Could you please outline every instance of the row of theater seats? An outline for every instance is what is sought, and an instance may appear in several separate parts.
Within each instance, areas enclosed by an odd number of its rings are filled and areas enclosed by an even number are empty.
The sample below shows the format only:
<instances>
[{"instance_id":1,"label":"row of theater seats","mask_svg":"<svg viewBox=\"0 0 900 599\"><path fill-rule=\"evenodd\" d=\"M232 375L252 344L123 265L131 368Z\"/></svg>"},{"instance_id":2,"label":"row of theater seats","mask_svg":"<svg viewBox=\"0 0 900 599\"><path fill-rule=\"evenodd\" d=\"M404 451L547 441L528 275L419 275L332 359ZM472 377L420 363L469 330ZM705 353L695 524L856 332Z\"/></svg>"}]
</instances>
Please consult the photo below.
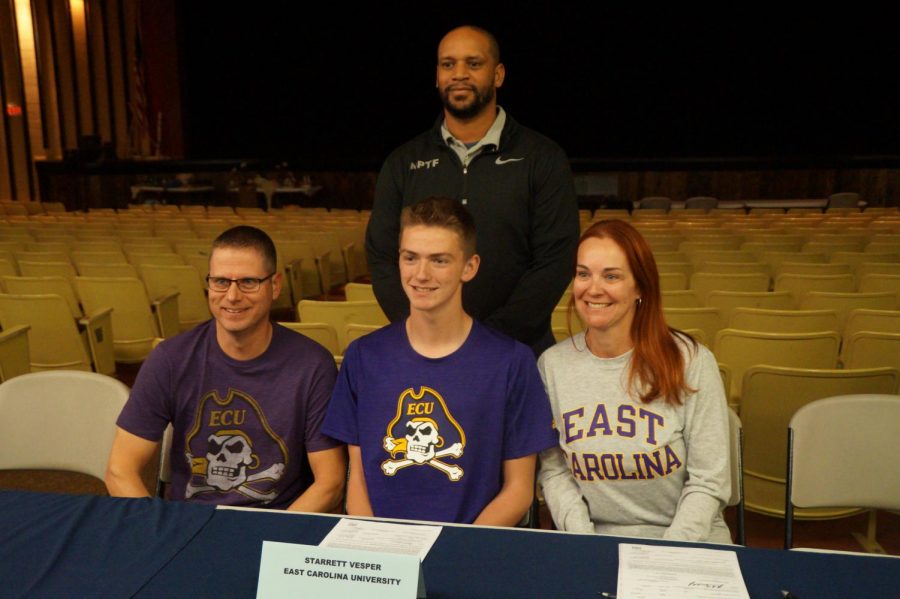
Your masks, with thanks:
<instances>
[{"instance_id":1,"label":"row of theater seats","mask_svg":"<svg viewBox=\"0 0 900 599\"><path fill-rule=\"evenodd\" d=\"M63 213L66 211L64 203L58 202L21 202L9 200L0 200L0 216L4 217L19 218L24 218L41 215Z\"/></svg>"},{"instance_id":2,"label":"row of theater seats","mask_svg":"<svg viewBox=\"0 0 900 599\"><path fill-rule=\"evenodd\" d=\"M677 213L683 211L691 211L695 213L705 213L720 209L718 198L709 196L695 196L686 198L683 204L683 208L675 208L676 205L669 196L644 196L634 206L640 211L654 211L660 213L667 213L673 210ZM826 199L821 200L822 208L799 208L799 210L810 212L835 211L853 211L858 210L861 199L861 194L857 192L841 192L832 194ZM785 208L756 208L756 210L780 211L784 212ZM749 200L747 205L752 206L755 200Z\"/></svg>"},{"instance_id":3,"label":"row of theater seats","mask_svg":"<svg viewBox=\"0 0 900 599\"><path fill-rule=\"evenodd\" d=\"M84 211L67 211L64 202L43 201L23 202L8 200L0 200L0 214L6 218L18 220L23 218L32 220L40 218L59 219L85 217L122 217L151 215L155 217L176 216L230 216L307 215L335 217L348 217L366 215L371 211L341 208L311 207L292 205L267 210L258 207L194 204L176 204L153 202L130 204L122 208L90 208Z\"/></svg>"},{"instance_id":4,"label":"row of theater seats","mask_svg":"<svg viewBox=\"0 0 900 599\"><path fill-rule=\"evenodd\" d=\"M267 231L275 242L279 258L278 269L285 273L285 289L274 308L293 312L301 299L323 297L334 287L368 274L362 247L366 215L358 213L335 214L318 211L294 211L288 216L226 214L222 211L203 215L189 210L186 215L170 210L144 213L143 218L111 212L53 216L0 223L0 319L7 342L20 349L4 354L20 358L3 362L3 378L31 369L70 368L115 373L115 362L139 362L148 354L154 338L171 336L209 318L203 278L207 274L211 239L232 225L251 224ZM20 351L30 337L30 352Z\"/></svg>"},{"instance_id":5,"label":"row of theater seats","mask_svg":"<svg viewBox=\"0 0 900 599\"><path fill-rule=\"evenodd\" d=\"M112 215L75 216L79 221L30 221L0 224L0 257L4 257L1 250L45 252L74 251L89 254L81 258L82 262L103 262L106 257L96 252L119 252L123 255L113 257L116 262L146 262L145 254L178 253L190 264L205 272L206 266L196 254L207 255L211 240L228 227L239 224L249 224L266 230L279 245L284 245L281 253L287 264L294 258L296 247L289 247L290 243L304 241L312 246L313 252L303 254L308 272L305 281L311 285L306 297L327 292L331 285L338 285L363 275L366 269L363 245L366 220L359 214L318 216L314 213L286 216L269 215L253 217L203 218L165 213L153 213L147 217ZM315 260L326 256L328 265L321 274L317 273ZM24 255L27 260L52 260L54 255ZM157 264L161 259L157 256L151 256Z\"/></svg>"},{"instance_id":6,"label":"row of theater seats","mask_svg":"<svg viewBox=\"0 0 900 599\"><path fill-rule=\"evenodd\" d=\"M881 301L888 296L893 303L865 304L859 310L853 300L863 299L858 292L808 292L798 301L795 291L769 290L770 280L765 289L757 291L695 290L668 291L663 295L667 318L674 326L690 330L715 349L729 394L729 399L743 421L745 500L749 509L771 515L784 514L785 449L783 443L771 441L799 407L822 397L844 393L898 393L900 389L900 358L894 358L890 366L877 368L850 368L847 340L868 332L900 331L895 328L900 320L896 294L888 291L875 298ZM318 340L332 351L338 361L349 341L388 322L376 304L370 285L351 283L345 287L347 301L298 301L298 322L287 325ZM820 354L805 347L806 336L827 347L826 366L799 368L790 361L793 357ZM859 512L855 510L799 510L798 517L833 517ZM806 264L803 257L817 254L791 250L791 260L769 265L767 276L786 273L776 269L784 262ZM838 342L844 337L844 369L838 369ZM714 260L703 262L686 255L684 261L692 270L699 261L701 269ZM827 302L822 310L797 310L819 306L815 302ZM818 259L808 264L843 264ZM876 227L876 234L891 234L892 230ZM553 315L557 326L562 311ZM896 349L875 352L883 356ZM139 272L147 268L138 263ZM734 345L736 357L730 357Z\"/></svg>"},{"instance_id":7,"label":"row of theater seats","mask_svg":"<svg viewBox=\"0 0 900 599\"><path fill-rule=\"evenodd\" d=\"M860 216L864 214L869 217L885 215L896 215L899 211L897 206L874 206L862 208L858 207L842 206L803 207L791 206L791 199L776 201L784 207L753 207L752 200L737 205L709 207L672 206L668 208L664 207L639 206L631 210L624 208L598 208L594 210L583 209L579 211L582 219L621 218L630 218L636 220L667 219L740 218L750 219L792 217L819 217Z\"/></svg>"}]
</instances>

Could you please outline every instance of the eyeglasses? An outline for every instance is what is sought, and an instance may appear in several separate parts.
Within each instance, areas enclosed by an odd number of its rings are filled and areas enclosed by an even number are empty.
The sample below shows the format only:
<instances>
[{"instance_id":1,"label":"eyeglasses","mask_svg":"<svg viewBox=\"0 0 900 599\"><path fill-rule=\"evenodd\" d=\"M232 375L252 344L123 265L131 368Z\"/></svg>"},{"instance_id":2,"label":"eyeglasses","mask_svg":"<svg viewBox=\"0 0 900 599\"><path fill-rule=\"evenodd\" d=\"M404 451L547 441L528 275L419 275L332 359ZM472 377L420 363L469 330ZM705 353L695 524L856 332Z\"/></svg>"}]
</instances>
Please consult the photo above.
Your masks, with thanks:
<instances>
[{"instance_id":1,"label":"eyeglasses","mask_svg":"<svg viewBox=\"0 0 900 599\"><path fill-rule=\"evenodd\" d=\"M246 293L252 293L258 291L263 282L273 277L276 273L274 272L263 278L253 278L249 277L238 279L232 279L221 277L215 277L208 275L205 280L209 290L219 292L227 292L233 283L237 284L239 290Z\"/></svg>"}]
</instances>

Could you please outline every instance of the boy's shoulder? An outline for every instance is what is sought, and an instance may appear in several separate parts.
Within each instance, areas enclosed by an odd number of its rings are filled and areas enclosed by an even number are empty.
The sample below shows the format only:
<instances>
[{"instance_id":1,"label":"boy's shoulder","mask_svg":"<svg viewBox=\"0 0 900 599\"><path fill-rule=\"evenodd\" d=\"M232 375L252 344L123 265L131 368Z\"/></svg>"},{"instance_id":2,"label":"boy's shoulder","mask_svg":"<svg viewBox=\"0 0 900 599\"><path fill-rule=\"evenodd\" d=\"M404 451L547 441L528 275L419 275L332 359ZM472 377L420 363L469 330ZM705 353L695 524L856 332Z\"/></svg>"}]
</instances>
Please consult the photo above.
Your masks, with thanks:
<instances>
[{"instance_id":1,"label":"boy's shoulder","mask_svg":"<svg viewBox=\"0 0 900 599\"><path fill-rule=\"evenodd\" d=\"M473 323L472 334L477 336L472 338L479 348L483 348L513 357L519 358L522 356L528 356L534 362L533 352L528 346L508 335L481 323L476 320Z\"/></svg>"},{"instance_id":2,"label":"boy's shoulder","mask_svg":"<svg viewBox=\"0 0 900 599\"><path fill-rule=\"evenodd\" d=\"M473 327L461 351L490 355L491 359L520 360L524 358L534 363L534 355L529 347L509 336L473 319ZM386 352L398 351L408 347L408 340L404 321L398 321L381 328L355 340L348 347L345 356L353 354L360 356L380 355Z\"/></svg>"}]
</instances>

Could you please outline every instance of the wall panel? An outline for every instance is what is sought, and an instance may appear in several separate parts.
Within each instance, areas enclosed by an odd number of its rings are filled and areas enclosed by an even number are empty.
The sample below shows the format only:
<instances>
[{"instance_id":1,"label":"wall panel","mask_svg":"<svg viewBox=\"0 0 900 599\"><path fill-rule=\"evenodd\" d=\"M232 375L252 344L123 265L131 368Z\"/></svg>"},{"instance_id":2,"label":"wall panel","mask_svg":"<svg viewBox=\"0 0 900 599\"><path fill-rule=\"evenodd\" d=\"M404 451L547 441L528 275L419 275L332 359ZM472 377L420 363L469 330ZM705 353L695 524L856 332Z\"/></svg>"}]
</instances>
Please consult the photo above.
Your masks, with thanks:
<instances>
[{"instance_id":1,"label":"wall panel","mask_svg":"<svg viewBox=\"0 0 900 599\"><path fill-rule=\"evenodd\" d=\"M77 104L79 116L79 135L90 135L95 133L95 111L93 99L93 87L91 81L91 75L90 54L88 44L88 3L83 0L70 0L69 7L75 68L75 75L77 95Z\"/></svg>"},{"instance_id":2,"label":"wall panel","mask_svg":"<svg viewBox=\"0 0 900 599\"><path fill-rule=\"evenodd\" d=\"M89 62L92 85L92 105L94 110L95 124L95 133L99 135L104 142L110 142L113 138L112 113L109 98L109 76L108 63L106 55L106 36L104 3L100 0L91 1L87 12Z\"/></svg>"},{"instance_id":3,"label":"wall panel","mask_svg":"<svg viewBox=\"0 0 900 599\"><path fill-rule=\"evenodd\" d=\"M3 199L29 199L32 194L33 179L31 173L30 143L27 124L27 109L18 42L18 34L16 25L15 6L13 0L0 0L0 60L2 60L2 72L0 78L0 84L4 91L3 96L6 160L6 176L9 181L9 190Z\"/></svg>"},{"instance_id":4,"label":"wall panel","mask_svg":"<svg viewBox=\"0 0 900 599\"><path fill-rule=\"evenodd\" d=\"M119 2L115 0L104 0L102 3L104 12L105 56L107 67L107 93L111 134L110 138L117 156L127 156L127 122L125 90L123 66L124 62L121 50L122 45L119 9Z\"/></svg>"},{"instance_id":5,"label":"wall panel","mask_svg":"<svg viewBox=\"0 0 900 599\"><path fill-rule=\"evenodd\" d=\"M61 118L61 143L63 151L77 148L80 125L80 113L77 107L77 83L75 75L75 65L69 6L67 0L50 0L53 45L55 50L56 87L58 98L57 108Z\"/></svg>"}]
</instances>

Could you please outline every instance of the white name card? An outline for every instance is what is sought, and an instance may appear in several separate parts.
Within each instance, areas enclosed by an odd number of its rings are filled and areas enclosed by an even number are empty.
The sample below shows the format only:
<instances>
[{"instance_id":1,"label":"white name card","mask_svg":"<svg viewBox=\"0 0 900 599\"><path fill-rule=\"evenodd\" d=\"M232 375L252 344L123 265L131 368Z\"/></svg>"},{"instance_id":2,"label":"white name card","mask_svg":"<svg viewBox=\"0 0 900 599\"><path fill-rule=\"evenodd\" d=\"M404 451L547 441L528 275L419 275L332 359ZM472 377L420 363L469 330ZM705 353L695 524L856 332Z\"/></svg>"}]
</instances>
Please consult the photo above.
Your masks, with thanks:
<instances>
[{"instance_id":1,"label":"white name card","mask_svg":"<svg viewBox=\"0 0 900 599\"><path fill-rule=\"evenodd\" d=\"M333 548L268 541L263 541L257 591L257 599L275 599L303 597L329 597L335 599L364 597L368 599L413 599L425 597L425 589L420 560L416 556Z\"/></svg>"}]
</instances>

